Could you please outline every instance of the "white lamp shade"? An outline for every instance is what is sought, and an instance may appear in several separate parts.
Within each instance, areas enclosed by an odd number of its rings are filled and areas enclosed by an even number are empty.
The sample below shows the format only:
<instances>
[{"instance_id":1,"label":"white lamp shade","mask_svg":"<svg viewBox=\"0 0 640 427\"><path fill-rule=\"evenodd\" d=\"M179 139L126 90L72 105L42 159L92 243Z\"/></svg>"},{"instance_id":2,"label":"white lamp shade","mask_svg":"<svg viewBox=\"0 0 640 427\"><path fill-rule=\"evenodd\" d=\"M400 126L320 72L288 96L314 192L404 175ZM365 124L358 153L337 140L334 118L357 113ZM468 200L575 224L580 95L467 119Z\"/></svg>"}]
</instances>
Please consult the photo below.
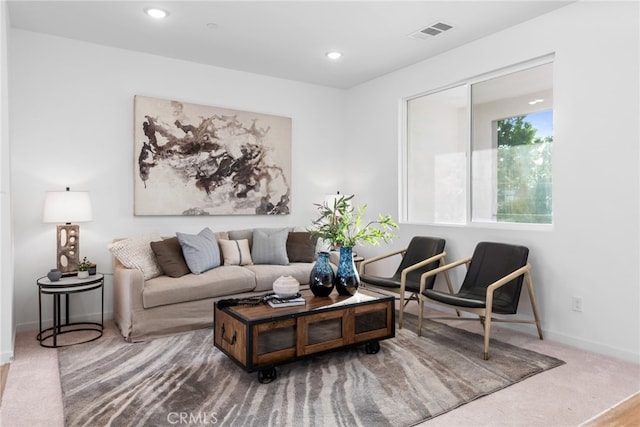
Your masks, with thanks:
<instances>
[{"instance_id":1,"label":"white lamp shade","mask_svg":"<svg viewBox=\"0 0 640 427\"><path fill-rule=\"evenodd\" d=\"M332 208L336 205L335 204L340 198L345 197L345 198L349 197L349 196L341 194L339 192L336 194L326 195L324 201L327 206L327 207ZM350 201L347 201L347 206L351 205Z\"/></svg>"},{"instance_id":2,"label":"white lamp shade","mask_svg":"<svg viewBox=\"0 0 640 427\"><path fill-rule=\"evenodd\" d=\"M86 222L92 220L92 210L90 198L88 192L76 192L75 191L61 191L47 192L45 198L43 217L43 222L48 223L69 223Z\"/></svg>"}]
</instances>

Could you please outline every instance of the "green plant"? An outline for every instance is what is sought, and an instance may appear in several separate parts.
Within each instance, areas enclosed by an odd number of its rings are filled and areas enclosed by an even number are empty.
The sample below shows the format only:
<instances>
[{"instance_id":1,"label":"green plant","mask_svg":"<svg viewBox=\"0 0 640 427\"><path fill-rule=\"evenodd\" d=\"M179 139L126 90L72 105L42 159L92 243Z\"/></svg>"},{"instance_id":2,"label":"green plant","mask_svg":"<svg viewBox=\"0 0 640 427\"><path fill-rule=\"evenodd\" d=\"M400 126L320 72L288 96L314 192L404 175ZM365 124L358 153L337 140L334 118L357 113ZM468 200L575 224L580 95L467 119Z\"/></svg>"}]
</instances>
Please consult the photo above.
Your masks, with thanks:
<instances>
[{"instance_id":1,"label":"green plant","mask_svg":"<svg viewBox=\"0 0 640 427\"><path fill-rule=\"evenodd\" d=\"M87 257L84 257L81 262L80 260L77 265L78 271L88 271L88 269L92 266L92 262L88 260L87 261Z\"/></svg>"},{"instance_id":2,"label":"green plant","mask_svg":"<svg viewBox=\"0 0 640 427\"><path fill-rule=\"evenodd\" d=\"M334 201L333 206L329 206L326 202L322 204L315 204L320 215L307 230L312 236L317 237L329 243L334 247L338 246L353 247L358 244L367 243L373 245L379 245L380 241L388 242L391 238L396 237L390 230L399 227L389 215L379 215L377 220L370 221L362 227L362 218L367 207L366 205L353 207L350 202L354 196L342 197Z\"/></svg>"}]
</instances>

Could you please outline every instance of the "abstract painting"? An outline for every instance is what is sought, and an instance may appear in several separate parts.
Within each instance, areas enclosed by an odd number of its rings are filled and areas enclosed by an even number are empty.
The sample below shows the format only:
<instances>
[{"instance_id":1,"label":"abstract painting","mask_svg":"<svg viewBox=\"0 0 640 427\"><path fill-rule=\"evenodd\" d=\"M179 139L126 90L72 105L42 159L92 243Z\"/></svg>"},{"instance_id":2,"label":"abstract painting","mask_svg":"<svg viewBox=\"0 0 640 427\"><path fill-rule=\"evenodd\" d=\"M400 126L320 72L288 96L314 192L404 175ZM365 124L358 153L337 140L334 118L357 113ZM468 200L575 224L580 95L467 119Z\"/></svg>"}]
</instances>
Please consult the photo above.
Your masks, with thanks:
<instances>
[{"instance_id":1,"label":"abstract painting","mask_svg":"<svg viewBox=\"0 0 640 427\"><path fill-rule=\"evenodd\" d=\"M278 215L290 213L291 181L291 118L140 96L134 97L134 182L134 215Z\"/></svg>"}]
</instances>

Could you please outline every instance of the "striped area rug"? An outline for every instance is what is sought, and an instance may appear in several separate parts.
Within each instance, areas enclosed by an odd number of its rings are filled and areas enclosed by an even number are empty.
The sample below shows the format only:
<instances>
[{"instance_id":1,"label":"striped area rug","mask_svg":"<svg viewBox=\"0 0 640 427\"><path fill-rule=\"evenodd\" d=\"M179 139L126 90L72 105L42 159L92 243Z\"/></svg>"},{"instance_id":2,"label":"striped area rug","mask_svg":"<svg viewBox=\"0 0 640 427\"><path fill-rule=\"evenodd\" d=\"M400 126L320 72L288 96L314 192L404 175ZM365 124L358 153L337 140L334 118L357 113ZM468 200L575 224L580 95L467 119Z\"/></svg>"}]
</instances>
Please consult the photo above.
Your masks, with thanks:
<instances>
[{"instance_id":1,"label":"striped area rug","mask_svg":"<svg viewBox=\"0 0 640 427\"><path fill-rule=\"evenodd\" d=\"M214 347L212 329L205 329L131 345L117 338L59 349L59 363L66 426L270 426L411 426L563 363L557 359L496 341L491 342L491 360L482 360L482 336L430 321L421 338L415 334L415 326L396 331L396 338L382 341L380 353L367 355L363 348L354 348L325 354L278 367L278 378L270 384L259 384L256 373L248 374Z\"/></svg>"}]
</instances>

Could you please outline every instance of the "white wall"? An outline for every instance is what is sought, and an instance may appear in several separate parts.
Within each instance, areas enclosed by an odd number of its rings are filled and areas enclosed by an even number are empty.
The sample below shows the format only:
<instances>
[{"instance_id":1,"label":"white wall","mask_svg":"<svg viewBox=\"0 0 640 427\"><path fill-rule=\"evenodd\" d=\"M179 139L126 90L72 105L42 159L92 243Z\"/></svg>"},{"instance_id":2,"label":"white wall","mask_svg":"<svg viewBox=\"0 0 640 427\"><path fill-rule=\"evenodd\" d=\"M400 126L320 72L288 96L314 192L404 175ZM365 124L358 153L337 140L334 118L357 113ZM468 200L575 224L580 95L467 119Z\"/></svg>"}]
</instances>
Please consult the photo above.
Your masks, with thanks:
<instances>
[{"instance_id":1,"label":"white wall","mask_svg":"<svg viewBox=\"0 0 640 427\"><path fill-rule=\"evenodd\" d=\"M8 58L9 17L6 2L2 1L0 5L0 364L6 363L13 357L13 339L14 335L13 320L13 268L12 245L11 210L9 127Z\"/></svg>"},{"instance_id":2,"label":"white wall","mask_svg":"<svg viewBox=\"0 0 640 427\"><path fill-rule=\"evenodd\" d=\"M94 212L94 221L80 224L80 255L97 261L99 271L111 272L111 259L106 245L115 237L129 236L148 231L170 234L180 231L194 233L208 225L213 231L258 226L309 226L314 210L313 204L339 188L339 165L335 154L345 135L343 119L344 95L343 91L121 50L13 29L10 54L11 86L12 191L17 196L13 206L15 221L15 310L18 329L33 329L37 327L38 311L36 279L55 266L55 224L42 224L42 208L45 191L65 188L90 191ZM135 94L292 117L292 213L287 216L145 217L133 217L133 98ZM95 296L83 293L81 301L72 307L72 314L96 313L100 310ZM111 311L111 277L107 277L105 293L107 316ZM50 318L50 302L48 298L46 318Z\"/></svg>"},{"instance_id":3,"label":"white wall","mask_svg":"<svg viewBox=\"0 0 640 427\"><path fill-rule=\"evenodd\" d=\"M637 2L580 2L372 81L350 90L347 97L347 140L351 143L352 173L359 178L349 190L368 202L371 210L396 214L398 201L397 166L401 98L446 86L460 80L555 52L554 73L555 124L554 153L554 224L551 230L466 226L457 227L403 225L395 245L402 246L415 234L446 237L450 259L470 255L478 241L489 240L519 243L528 246L546 338L640 362L639 219L639 97L639 10ZM581 313L571 311L572 296L582 297L584 309ZM528 298L522 297L521 310L529 313ZM362 254L372 253L372 249L361 249Z\"/></svg>"}]
</instances>

